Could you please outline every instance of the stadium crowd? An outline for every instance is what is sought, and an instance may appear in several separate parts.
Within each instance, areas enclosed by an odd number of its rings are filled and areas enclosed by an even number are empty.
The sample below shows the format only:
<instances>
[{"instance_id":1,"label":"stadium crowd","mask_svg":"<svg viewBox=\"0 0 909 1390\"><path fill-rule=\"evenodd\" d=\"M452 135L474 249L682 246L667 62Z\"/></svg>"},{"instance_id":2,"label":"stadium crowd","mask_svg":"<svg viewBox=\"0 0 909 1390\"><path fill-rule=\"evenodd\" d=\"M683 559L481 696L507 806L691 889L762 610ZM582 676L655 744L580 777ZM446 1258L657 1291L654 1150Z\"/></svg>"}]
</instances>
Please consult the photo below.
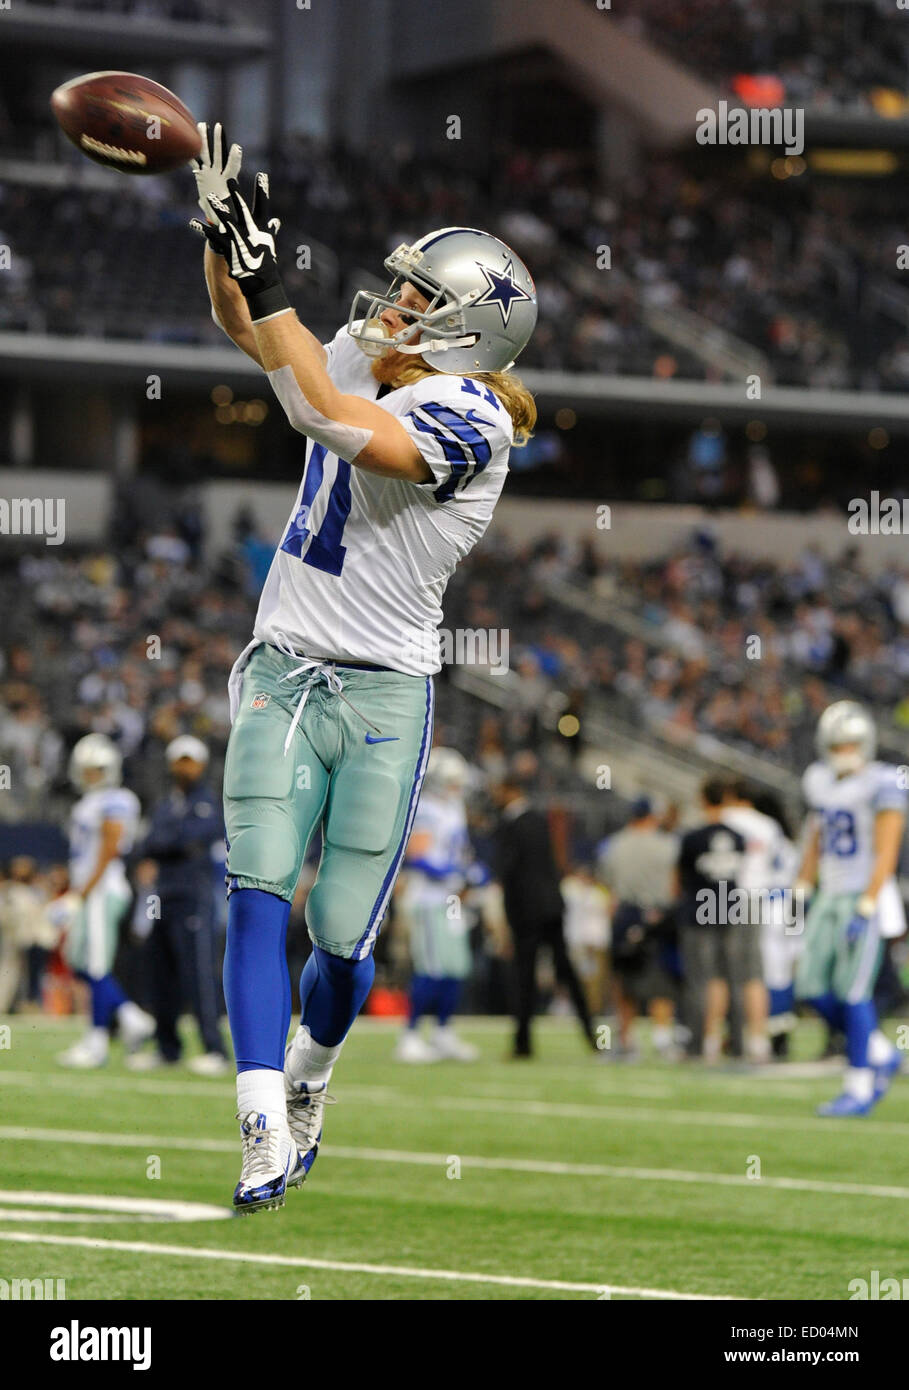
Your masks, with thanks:
<instances>
[{"instance_id":1,"label":"stadium crowd","mask_svg":"<svg viewBox=\"0 0 909 1390\"><path fill-rule=\"evenodd\" d=\"M834 562L808 546L785 565L724 552L705 531L671 554L648 561L620 560L554 536L524 548L504 537L475 553L454 575L446 600L445 626L450 630L506 631L513 642L507 658L517 679L503 712L449 696L441 681L440 718L467 720L449 732L493 771L518 748L544 749L560 713L607 710L674 742L722 741L791 768L808 760L814 723L823 705L846 694L869 702L891 743L909 724L909 565L870 574L848 548ZM271 554L248 511L237 515L232 546L207 558L198 506L191 493L176 507L148 481L124 496L115 518L117 549L23 555L0 571L0 595L8 615L0 668L0 759L12 768L17 789L15 817L37 819L61 805L67 751L84 732L107 732L123 751L130 783L144 800L160 791L164 745L183 731L209 742L216 774L228 733L227 676L250 631L256 596ZM11 816L11 798L0 798L0 819ZM561 586L577 601L567 608Z\"/></svg>"},{"instance_id":2,"label":"stadium crowd","mask_svg":"<svg viewBox=\"0 0 909 1390\"><path fill-rule=\"evenodd\" d=\"M782 83L786 101L823 108L871 109L875 89L886 87L904 91L908 53L897 7L884 0L845 0L837 4L801 4L782 9L772 0L687 0L683 6L672 0L640 0L629 14L618 21L674 54L682 64L693 67L706 77L731 79L737 74L771 74Z\"/></svg>"},{"instance_id":3,"label":"stadium crowd","mask_svg":"<svg viewBox=\"0 0 909 1390\"><path fill-rule=\"evenodd\" d=\"M852 697L867 702L875 711L884 738L897 752L909 718L906 681L909 670L909 566L900 566L871 575L848 547L834 560L807 546L786 565L723 552L708 532L696 532L685 546L649 562L619 560L553 536L526 552L500 541L478 553L449 586L449 605L468 629L493 619L525 635L515 666L521 678L513 709L546 709L549 701L580 716L601 708L671 741L703 748L731 745L796 771L811 759L814 724L823 708L834 699ZM566 608L559 586L586 602Z\"/></svg>"},{"instance_id":4,"label":"stadium crowd","mask_svg":"<svg viewBox=\"0 0 909 1390\"><path fill-rule=\"evenodd\" d=\"M622 189L598 185L585 154L556 150L544 154L503 149L493 181L415 155L404 145L374 161L300 137L269 162L276 205L280 204L284 248L312 247L312 267L301 270L285 249L285 280L303 318L327 338L348 313L350 286L365 273L382 275L378 255L436 225L487 223L533 264L541 309L540 325L523 361L539 368L695 378L719 374L709 355L670 342L662 315L695 315L704 335L719 328L766 358L768 375L785 385L903 389L909 379L909 347L896 259L909 212L904 191L891 189L884 217L875 191L813 182L808 174L779 181L740 173L706 174L674 159L652 160ZM0 329L202 343L222 342L207 312L196 244L186 226L193 204L188 181L171 177L107 191L75 187L65 190L7 182L0 194L0 243L12 247L11 265L0 287ZM610 248L611 270L597 269L603 246Z\"/></svg>"}]
</instances>

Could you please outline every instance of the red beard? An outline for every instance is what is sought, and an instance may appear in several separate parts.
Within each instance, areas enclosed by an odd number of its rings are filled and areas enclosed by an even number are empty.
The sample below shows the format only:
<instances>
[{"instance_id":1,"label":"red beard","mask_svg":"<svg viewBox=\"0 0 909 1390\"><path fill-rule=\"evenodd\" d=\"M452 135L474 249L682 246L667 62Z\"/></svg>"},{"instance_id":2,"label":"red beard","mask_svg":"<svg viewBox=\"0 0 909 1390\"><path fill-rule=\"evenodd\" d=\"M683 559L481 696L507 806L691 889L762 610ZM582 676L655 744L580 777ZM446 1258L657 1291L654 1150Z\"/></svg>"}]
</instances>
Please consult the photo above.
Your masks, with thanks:
<instances>
[{"instance_id":1,"label":"red beard","mask_svg":"<svg viewBox=\"0 0 909 1390\"><path fill-rule=\"evenodd\" d=\"M393 386L398 377L408 368L415 366L423 367L425 364L420 356L403 354L393 349L380 357L373 359L370 365L371 374L381 384Z\"/></svg>"}]
</instances>

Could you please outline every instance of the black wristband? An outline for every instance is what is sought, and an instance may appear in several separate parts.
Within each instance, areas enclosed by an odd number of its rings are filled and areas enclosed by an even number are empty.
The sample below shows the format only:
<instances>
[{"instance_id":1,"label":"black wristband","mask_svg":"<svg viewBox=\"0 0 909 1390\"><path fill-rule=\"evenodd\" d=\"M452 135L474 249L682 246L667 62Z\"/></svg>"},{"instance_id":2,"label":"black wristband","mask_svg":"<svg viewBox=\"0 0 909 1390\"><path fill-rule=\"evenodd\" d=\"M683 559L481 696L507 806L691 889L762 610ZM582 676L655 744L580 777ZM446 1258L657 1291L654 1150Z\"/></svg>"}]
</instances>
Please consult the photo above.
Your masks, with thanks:
<instances>
[{"instance_id":1,"label":"black wristband","mask_svg":"<svg viewBox=\"0 0 909 1390\"><path fill-rule=\"evenodd\" d=\"M283 285L280 280L263 288L246 288L247 280L241 278L238 282L246 298L253 323L274 315L292 307L288 299Z\"/></svg>"}]
</instances>

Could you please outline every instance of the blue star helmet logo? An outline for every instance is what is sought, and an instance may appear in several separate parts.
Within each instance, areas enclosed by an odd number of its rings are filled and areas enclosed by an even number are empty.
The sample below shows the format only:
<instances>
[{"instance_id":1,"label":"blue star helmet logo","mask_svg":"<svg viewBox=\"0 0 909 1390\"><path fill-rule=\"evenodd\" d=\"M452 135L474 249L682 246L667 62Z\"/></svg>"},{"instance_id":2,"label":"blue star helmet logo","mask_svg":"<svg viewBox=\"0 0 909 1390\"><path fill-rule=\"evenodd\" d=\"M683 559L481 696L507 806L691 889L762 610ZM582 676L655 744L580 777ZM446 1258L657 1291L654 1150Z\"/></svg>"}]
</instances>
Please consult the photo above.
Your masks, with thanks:
<instances>
[{"instance_id":1,"label":"blue star helmet logo","mask_svg":"<svg viewBox=\"0 0 909 1390\"><path fill-rule=\"evenodd\" d=\"M513 261L511 259L501 273L477 262L488 283L488 288L475 302L475 307L486 304L497 304L502 315L503 325L507 327L513 303L523 301L528 301L532 298L515 282Z\"/></svg>"}]
</instances>

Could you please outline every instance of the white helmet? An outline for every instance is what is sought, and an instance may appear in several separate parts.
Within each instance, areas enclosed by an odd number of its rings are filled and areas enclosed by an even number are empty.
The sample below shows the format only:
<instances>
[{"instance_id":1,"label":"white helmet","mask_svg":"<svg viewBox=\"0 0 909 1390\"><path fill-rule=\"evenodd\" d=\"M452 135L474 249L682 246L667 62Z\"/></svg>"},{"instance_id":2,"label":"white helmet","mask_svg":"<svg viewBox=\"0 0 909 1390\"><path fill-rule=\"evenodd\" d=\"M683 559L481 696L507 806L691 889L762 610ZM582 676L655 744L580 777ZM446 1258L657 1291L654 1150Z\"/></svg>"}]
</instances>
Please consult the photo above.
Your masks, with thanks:
<instances>
[{"instance_id":1,"label":"white helmet","mask_svg":"<svg viewBox=\"0 0 909 1390\"><path fill-rule=\"evenodd\" d=\"M428 786L433 790L462 794L467 786L470 774L467 762L458 751L444 747L436 747L431 750L427 768L426 778Z\"/></svg>"},{"instance_id":2,"label":"white helmet","mask_svg":"<svg viewBox=\"0 0 909 1390\"><path fill-rule=\"evenodd\" d=\"M442 373L458 375L498 371L510 367L529 341L537 320L537 297L533 279L520 257L498 238L479 229L454 227L430 232L412 245L402 244L384 262L394 278L385 296L359 289L353 300L348 321L348 332L368 355L381 356L391 347L404 354L421 355L425 362ZM430 299L425 311L407 310L407 322L395 335L387 335L378 317L384 309L396 307L396 296L405 280ZM422 330L417 343L407 344L416 327Z\"/></svg>"},{"instance_id":3,"label":"white helmet","mask_svg":"<svg viewBox=\"0 0 909 1390\"><path fill-rule=\"evenodd\" d=\"M106 736L97 732L82 737L73 748L69 763L69 776L72 783L81 791L86 791L90 787L111 787L120 785L121 775L121 755L115 744ZM84 773L90 769L100 769L103 773L103 777L89 784L85 780Z\"/></svg>"},{"instance_id":4,"label":"white helmet","mask_svg":"<svg viewBox=\"0 0 909 1390\"><path fill-rule=\"evenodd\" d=\"M876 749L876 732L874 722L866 709L856 701L844 700L830 705L821 716L817 726L816 741L818 752L839 777L858 771L874 757ZM846 744L857 745L856 751L836 752L838 748Z\"/></svg>"}]
</instances>

